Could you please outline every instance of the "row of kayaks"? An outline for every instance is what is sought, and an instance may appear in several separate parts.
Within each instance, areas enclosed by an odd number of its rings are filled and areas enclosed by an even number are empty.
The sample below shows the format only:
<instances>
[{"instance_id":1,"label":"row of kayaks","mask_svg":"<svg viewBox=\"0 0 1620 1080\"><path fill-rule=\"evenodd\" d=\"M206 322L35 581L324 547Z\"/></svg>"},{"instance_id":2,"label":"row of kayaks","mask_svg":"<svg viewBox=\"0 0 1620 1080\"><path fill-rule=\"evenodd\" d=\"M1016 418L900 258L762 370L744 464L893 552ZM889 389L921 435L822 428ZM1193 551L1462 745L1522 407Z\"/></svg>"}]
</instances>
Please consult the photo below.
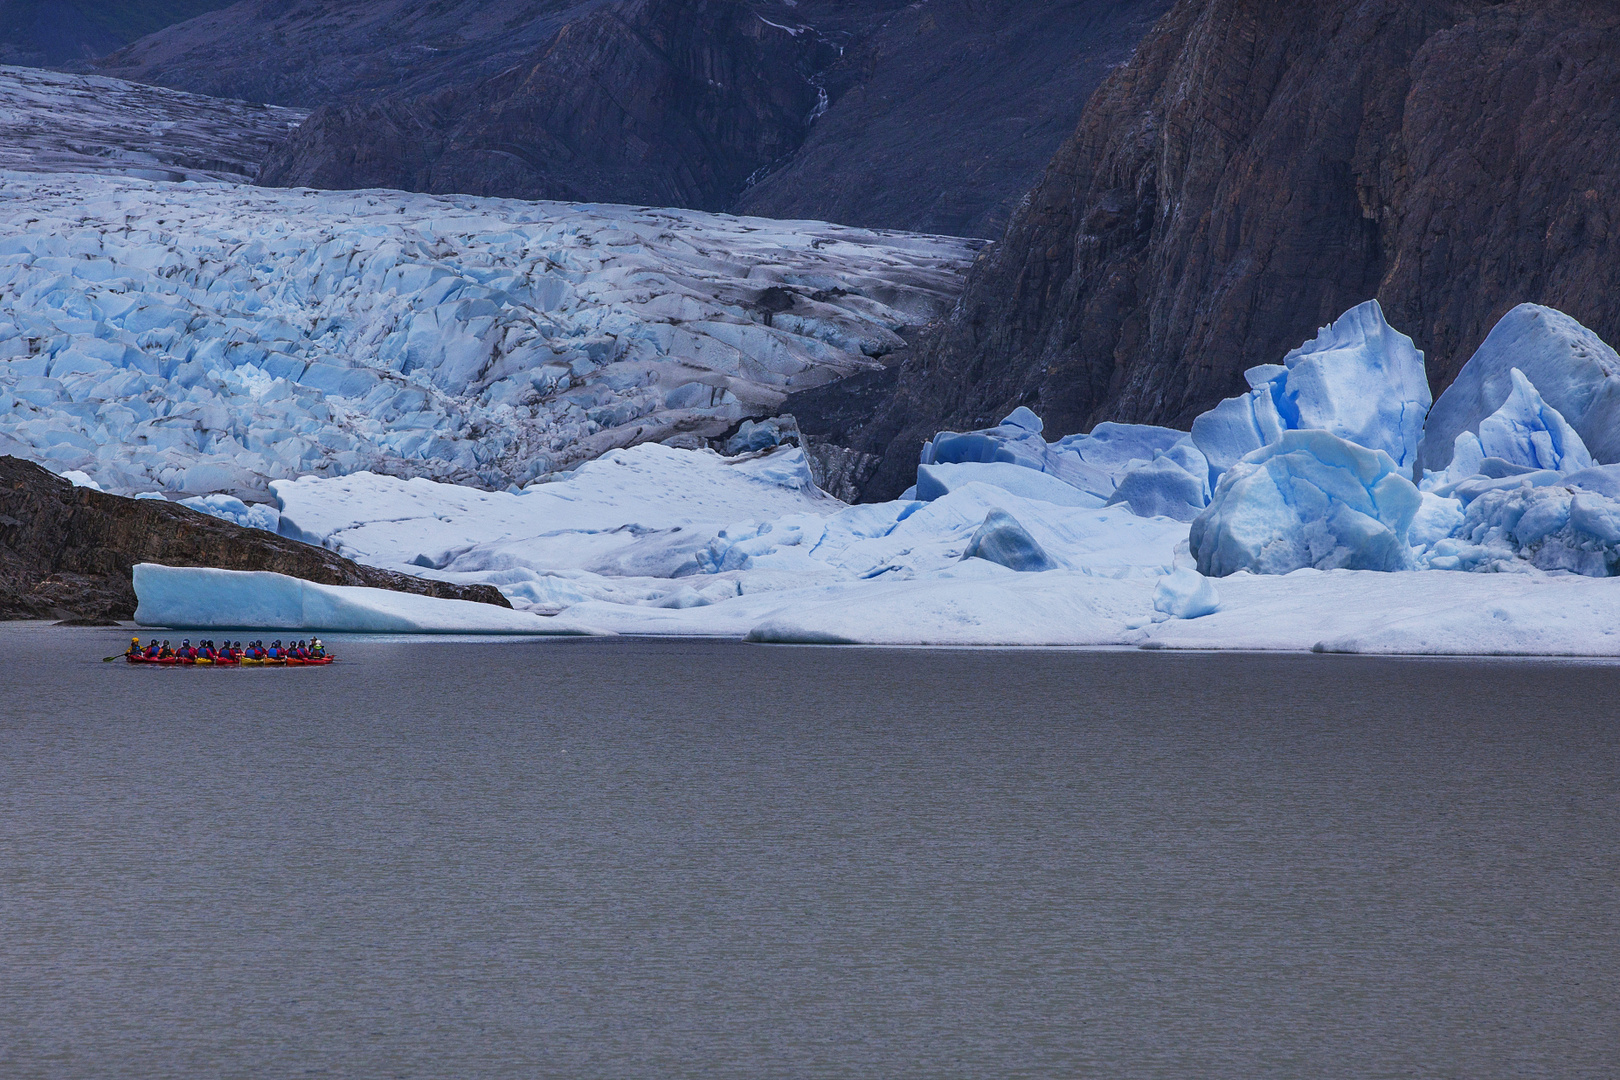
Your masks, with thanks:
<instances>
[{"instance_id":1,"label":"row of kayaks","mask_svg":"<svg viewBox=\"0 0 1620 1080\"><path fill-rule=\"evenodd\" d=\"M336 657L308 658L249 658L225 659L166 657L149 658L144 656L126 655L125 660L132 664L147 664L169 666L325 666L335 662Z\"/></svg>"}]
</instances>

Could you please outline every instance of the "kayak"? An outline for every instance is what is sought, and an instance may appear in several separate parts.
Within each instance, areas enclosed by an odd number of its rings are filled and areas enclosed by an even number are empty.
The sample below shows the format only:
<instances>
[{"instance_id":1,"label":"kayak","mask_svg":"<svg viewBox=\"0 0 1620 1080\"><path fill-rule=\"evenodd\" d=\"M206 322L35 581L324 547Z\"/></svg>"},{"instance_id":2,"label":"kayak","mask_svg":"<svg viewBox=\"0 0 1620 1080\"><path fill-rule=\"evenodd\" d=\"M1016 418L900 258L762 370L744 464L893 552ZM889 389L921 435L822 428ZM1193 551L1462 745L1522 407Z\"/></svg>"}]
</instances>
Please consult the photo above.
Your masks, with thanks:
<instances>
[{"instance_id":1,"label":"kayak","mask_svg":"<svg viewBox=\"0 0 1620 1080\"><path fill-rule=\"evenodd\" d=\"M268 665L285 666L323 666L332 664L336 658L331 657L303 659L289 658L220 658L214 659L200 658L193 660L189 658L173 657L150 658L142 656L132 656L125 654L127 663L136 664L218 666L232 666L243 665L264 666Z\"/></svg>"}]
</instances>

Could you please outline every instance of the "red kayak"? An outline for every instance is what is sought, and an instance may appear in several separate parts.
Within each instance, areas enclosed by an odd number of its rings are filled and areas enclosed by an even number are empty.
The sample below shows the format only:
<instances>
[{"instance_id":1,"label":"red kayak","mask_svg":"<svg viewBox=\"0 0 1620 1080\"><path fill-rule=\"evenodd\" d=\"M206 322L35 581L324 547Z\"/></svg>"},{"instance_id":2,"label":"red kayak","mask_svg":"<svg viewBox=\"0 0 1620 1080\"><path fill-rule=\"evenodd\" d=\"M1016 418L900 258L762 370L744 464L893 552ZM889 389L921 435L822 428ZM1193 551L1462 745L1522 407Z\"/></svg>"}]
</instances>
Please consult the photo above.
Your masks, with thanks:
<instances>
[{"instance_id":1,"label":"red kayak","mask_svg":"<svg viewBox=\"0 0 1620 1080\"><path fill-rule=\"evenodd\" d=\"M309 658L305 659L297 658L287 658L285 662L287 666L321 666L331 664L335 658L331 657L325 657L323 658Z\"/></svg>"},{"instance_id":2,"label":"red kayak","mask_svg":"<svg viewBox=\"0 0 1620 1080\"><path fill-rule=\"evenodd\" d=\"M133 664L149 664L172 665L179 663L179 658L175 657L156 657L134 656L126 654L126 661Z\"/></svg>"}]
</instances>

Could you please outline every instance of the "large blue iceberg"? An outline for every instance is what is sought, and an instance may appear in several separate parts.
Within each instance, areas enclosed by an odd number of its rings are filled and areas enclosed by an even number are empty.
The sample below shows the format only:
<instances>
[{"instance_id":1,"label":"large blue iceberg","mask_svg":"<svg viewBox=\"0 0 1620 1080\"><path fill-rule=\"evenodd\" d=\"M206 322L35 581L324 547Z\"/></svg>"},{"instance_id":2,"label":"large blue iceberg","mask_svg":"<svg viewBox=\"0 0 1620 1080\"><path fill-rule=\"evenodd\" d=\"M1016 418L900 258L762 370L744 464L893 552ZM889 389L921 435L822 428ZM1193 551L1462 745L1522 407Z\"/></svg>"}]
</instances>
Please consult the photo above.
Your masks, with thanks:
<instances>
[{"instance_id":1,"label":"large blue iceberg","mask_svg":"<svg viewBox=\"0 0 1620 1080\"><path fill-rule=\"evenodd\" d=\"M1443 475L1446 481L1456 482L1480 473L1488 459L1531 470L1576 471L1590 467L1595 463L1580 436L1557 410L1547 403L1523 373L1515 368L1510 370L1512 390L1503 405L1477 425L1477 431L1465 431L1454 437L1452 461Z\"/></svg>"},{"instance_id":2,"label":"large blue iceberg","mask_svg":"<svg viewBox=\"0 0 1620 1080\"><path fill-rule=\"evenodd\" d=\"M1596 462L1620 462L1620 355L1588 328L1562 312L1535 304L1521 304L1503 317L1434 405L1426 425L1420 455L1422 470L1438 472L1450 466L1458 435L1478 430L1481 422L1502 407L1514 391L1513 369L1517 369L1577 433Z\"/></svg>"},{"instance_id":3,"label":"large blue iceberg","mask_svg":"<svg viewBox=\"0 0 1620 1080\"><path fill-rule=\"evenodd\" d=\"M1432 401L1422 354L1408 337L1389 326L1376 299L1351 309L1307 343L1287 354L1281 364L1256 366L1245 373L1252 391L1224 402L1197 418L1192 426L1192 440L1208 461L1214 478L1253 451L1273 443L1288 430L1323 430L1366 448L1383 451L1408 471L1416 459L1425 418Z\"/></svg>"},{"instance_id":4,"label":"large blue iceberg","mask_svg":"<svg viewBox=\"0 0 1620 1080\"><path fill-rule=\"evenodd\" d=\"M1218 577L1242 571L1282 575L1303 568L1395 571L1415 566L1407 534L1424 498L1386 451L1367 448L1321 430L1284 431L1276 442L1252 452L1225 472L1208 507L1191 525L1189 544L1201 574Z\"/></svg>"}]
</instances>

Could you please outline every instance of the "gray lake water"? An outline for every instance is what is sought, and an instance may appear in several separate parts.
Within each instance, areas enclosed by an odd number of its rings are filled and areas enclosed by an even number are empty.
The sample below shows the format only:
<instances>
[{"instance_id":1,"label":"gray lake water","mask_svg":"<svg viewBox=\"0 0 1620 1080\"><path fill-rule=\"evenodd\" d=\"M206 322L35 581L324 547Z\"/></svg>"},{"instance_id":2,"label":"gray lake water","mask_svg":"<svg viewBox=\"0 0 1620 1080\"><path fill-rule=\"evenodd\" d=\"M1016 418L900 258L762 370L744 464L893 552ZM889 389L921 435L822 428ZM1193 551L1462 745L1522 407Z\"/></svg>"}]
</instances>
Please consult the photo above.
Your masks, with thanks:
<instances>
[{"instance_id":1,"label":"gray lake water","mask_svg":"<svg viewBox=\"0 0 1620 1080\"><path fill-rule=\"evenodd\" d=\"M325 669L143 669L97 662L128 639L113 632L0 625L0 1077L1599 1077L1620 1067L1620 668L1599 664L1109 652L805 649L694 641L335 641L344 663Z\"/></svg>"}]
</instances>

